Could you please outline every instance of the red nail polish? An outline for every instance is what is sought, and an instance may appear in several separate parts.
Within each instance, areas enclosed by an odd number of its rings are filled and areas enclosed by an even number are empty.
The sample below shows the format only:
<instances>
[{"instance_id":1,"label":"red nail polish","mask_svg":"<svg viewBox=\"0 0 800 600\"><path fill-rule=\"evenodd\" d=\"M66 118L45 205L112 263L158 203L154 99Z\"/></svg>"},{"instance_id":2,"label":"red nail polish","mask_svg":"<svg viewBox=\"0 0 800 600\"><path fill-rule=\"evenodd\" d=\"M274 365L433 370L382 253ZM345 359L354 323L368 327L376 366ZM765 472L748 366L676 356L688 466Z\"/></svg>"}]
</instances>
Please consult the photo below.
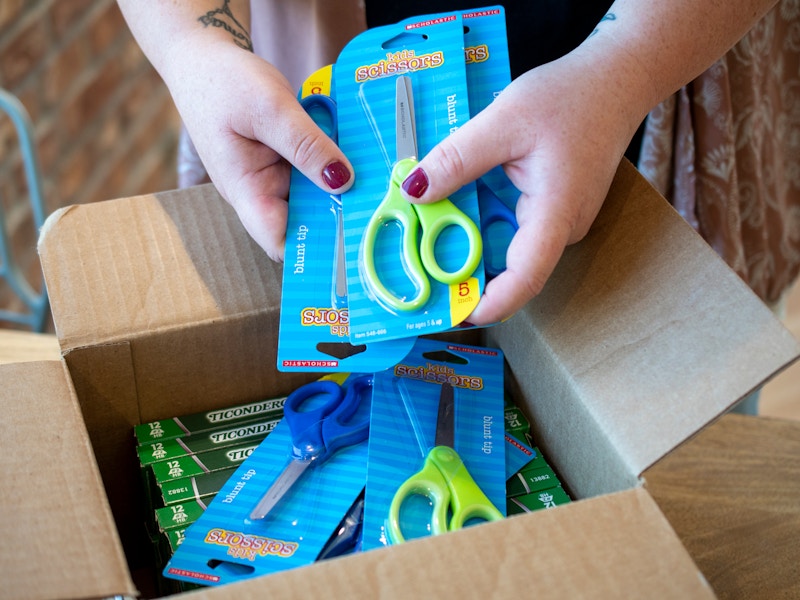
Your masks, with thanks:
<instances>
[{"instance_id":1,"label":"red nail polish","mask_svg":"<svg viewBox=\"0 0 800 600\"><path fill-rule=\"evenodd\" d=\"M426 174L423 169L417 168L410 173L403 182L402 185L403 190L410 196L416 198L420 198L428 188L429 182Z\"/></svg>"},{"instance_id":2,"label":"red nail polish","mask_svg":"<svg viewBox=\"0 0 800 600\"><path fill-rule=\"evenodd\" d=\"M326 166L322 173L322 177L325 183L333 190L340 188L346 184L350 179L351 175L350 172L344 164L338 161L335 161Z\"/></svg>"}]
</instances>

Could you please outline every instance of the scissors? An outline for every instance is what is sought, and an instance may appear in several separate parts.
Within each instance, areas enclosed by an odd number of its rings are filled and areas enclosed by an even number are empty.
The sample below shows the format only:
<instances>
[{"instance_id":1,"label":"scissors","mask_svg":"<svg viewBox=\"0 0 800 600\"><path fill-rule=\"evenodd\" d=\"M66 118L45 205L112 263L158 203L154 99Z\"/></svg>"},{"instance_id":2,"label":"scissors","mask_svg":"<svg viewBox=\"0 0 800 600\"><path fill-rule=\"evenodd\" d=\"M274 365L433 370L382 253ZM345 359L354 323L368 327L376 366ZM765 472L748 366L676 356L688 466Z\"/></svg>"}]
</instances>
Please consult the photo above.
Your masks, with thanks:
<instances>
[{"instance_id":1,"label":"scissors","mask_svg":"<svg viewBox=\"0 0 800 600\"><path fill-rule=\"evenodd\" d=\"M472 477L454 447L455 429L455 396L452 384L444 383L441 390L437 419L435 445L427 454L422 469L407 479L397 490L390 505L389 526L389 536L393 543L405 542L400 523L400 510L403 503L412 496L417 495L429 498L433 504L431 531L433 535L461 529L468 520L475 518L491 521L501 520L505 517L492 503ZM453 513L448 524L447 518L449 509Z\"/></svg>"},{"instance_id":2,"label":"scissors","mask_svg":"<svg viewBox=\"0 0 800 600\"><path fill-rule=\"evenodd\" d=\"M344 308L347 304L346 273L346 266L344 256L344 239L342 209L342 203L340 195L331 195L331 205L336 221L336 233L334 253L334 266L332 295L331 299L333 308ZM338 144L338 116L336 104L331 97L323 94L311 94L300 99L300 104L314 121L334 142Z\"/></svg>"},{"instance_id":3,"label":"scissors","mask_svg":"<svg viewBox=\"0 0 800 600\"><path fill-rule=\"evenodd\" d=\"M390 308L400 311L413 311L423 307L430 297L431 285L428 276L444 284L457 284L466 280L480 264L483 249L480 231L473 221L446 198L431 204L410 204L401 194L400 187L403 181L416 165L418 154L412 89L410 76L402 75L396 79L396 150L397 160L392 168L389 189L368 222L364 233L362 249L363 269L368 287L380 301ZM402 255L406 272L416 288L416 296L410 298L400 297L391 292L381 280L375 265L375 248L379 231L382 226L393 221L399 222L403 230L402 245ZM434 252L437 239L446 228L452 225L460 228L467 234L468 250L464 264L457 271L449 272L440 267ZM423 231L418 245L418 229Z\"/></svg>"},{"instance_id":4,"label":"scissors","mask_svg":"<svg viewBox=\"0 0 800 600\"><path fill-rule=\"evenodd\" d=\"M489 228L496 223L500 222L505 223L512 227L515 233L518 229L518 223L514 213L495 193L481 178L476 181L480 214L480 219L482 238L489 239ZM484 268L488 277L495 277L504 271L506 267L493 264L487 257L484 263Z\"/></svg>"},{"instance_id":5,"label":"scissors","mask_svg":"<svg viewBox=\"0 0 800 600\"><path fill-rule=\"evenodd\" d=\"M361 403L362 392L372 385L372 375L360 375L342 385L330 380L318 380L300 387L288 396L284 405L284 417L288 424L292 441L292 457L282 472L263 496L250 515L251 520L263 519L288 492L309 467L322 463L343 447L355 445L367 439L369 428L369 415L357 422L351 422ZM317 395L328 396L327 401L321 406L304 411L300 408L306 401Z\"/></svg>"}]
</instances>

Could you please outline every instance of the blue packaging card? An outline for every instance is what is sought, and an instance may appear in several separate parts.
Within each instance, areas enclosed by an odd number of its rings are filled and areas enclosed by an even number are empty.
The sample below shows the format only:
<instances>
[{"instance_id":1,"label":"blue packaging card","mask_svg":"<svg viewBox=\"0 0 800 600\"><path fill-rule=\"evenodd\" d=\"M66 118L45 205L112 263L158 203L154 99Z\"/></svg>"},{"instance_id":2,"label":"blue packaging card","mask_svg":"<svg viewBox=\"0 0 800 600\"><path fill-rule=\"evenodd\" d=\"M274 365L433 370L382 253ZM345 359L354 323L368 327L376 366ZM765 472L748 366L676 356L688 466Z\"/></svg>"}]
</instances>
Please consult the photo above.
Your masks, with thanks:
<instances>
[{"instance_id":1,"label":"blue packaging card","mask_svg":"<svg viewBox=\"0 0 800 600\"><path fill-rule=\"evenodd\" d=\"M367 441L342 448L324 462L308 469L265 519L253 520L249 516L262 497L290 461L292 441L285 417L257 449L242 463L199 519L187 529L185 539L163 570L164 577L208 585L219 585L308 564L314 562L335 529L347 513L365 485L367 450ZM354 423L370 414L371 394L365 390L357 413L352 418ZM309 399L303 410L315 408L314 399ZM340 381L347 375L325 376Z\"/></svg>"},{"instance_id":2,"label":"blue packaging card","mask_svg":"<svg viewBox=\"0 0 800 600\"><path fill-rule=\"evenodd\" d=\"M504 435L505 443L505 468L506 480L512 477L527 464L536 458L536 450L518 440L506 432Z\"/></svg>"},{"instance_id":3,"label":"blue packaging card","mask_svg":"<svg viewBox=\"0 0 800 600\"><path fill-rule=\"evenodd\" d=\"M341 372L374 372L388 368L406 355L413 345L414 337L373 343L349 344L349 312L343 247L342 198L323 191L296 169L292 169L283 276L277 366L280 371ZM299 94L301 102L314 121L335 140L337 136L337 109L332 82L332 66L327 66L308 77Z\"/></svg>"},{"instance_id":4,"label":"blue packaging card","mask_svg":"<svg viewBox=\"0 0 800 600\"><path fill-rule=\"evenodd\" d=\"M427 452L434 444L440 394L443 381L450 383L455 389L455 448L474 480L496 507L505 515L505 489L506 473L503 410L503 356L500 350L453 344L420 338L411 354L392 370L375 375L362 544L364 550L390 545L387 524L390 505L399 486L422 467ZM404 503L401 515L402 530L406 539L429 535L430 503L426 498L414 497Z\"/></svg>"},{"instance_id":5,"label":"blue packaging card","mask_svg":"<svg viewBox=\"0 0 800 600\"><path fill-rule=\"evenodd\" d=\"M343 195L348 298L350 311L350 339L353 344L433 333L446 330L460 323L476 306L482 292L484 279L482 263L462 282L446 285L427 276L431 284L430 296L420 308L404 311L382 301L364 265L365 235L371 218L390 190L390 175L398 158L396 149L397 97L398 76L408 77L412 91L418 153L421 157L470 117L463 47L463 25L459 14L449 14L408 20L396 25L369 30L348 44L339 56L334 75L339 107L339 144L355 167L356 177L353 187ZM408 263L401 248L402 227L392 220L380 227L373 254L380 280L396 297L406 301L417 296L420 287L410 279ZM457 227L446 227L435 245L435 257L446 271L456 271L465 262L467 238ZM448 198L476 224L480 222L475 186L470 184Z\"/></svg>"},{"instance_id":6,"label":"blue packaging card","mask_svg":"<svg viewBox=\"0 0 800 600\"><path fill-rule=\"evenodd\" d=\"M469 93L470 116L474 117L494 100L497 96L511 81L505 17L505 11L501 5L463 12L466 69ZM477 190L481 213L485 268L488 279L505 270L506 250L516 230L515 207L520 193L512 184L501 167L497 166L479 178Z\"/></svg>"}]
</instances>

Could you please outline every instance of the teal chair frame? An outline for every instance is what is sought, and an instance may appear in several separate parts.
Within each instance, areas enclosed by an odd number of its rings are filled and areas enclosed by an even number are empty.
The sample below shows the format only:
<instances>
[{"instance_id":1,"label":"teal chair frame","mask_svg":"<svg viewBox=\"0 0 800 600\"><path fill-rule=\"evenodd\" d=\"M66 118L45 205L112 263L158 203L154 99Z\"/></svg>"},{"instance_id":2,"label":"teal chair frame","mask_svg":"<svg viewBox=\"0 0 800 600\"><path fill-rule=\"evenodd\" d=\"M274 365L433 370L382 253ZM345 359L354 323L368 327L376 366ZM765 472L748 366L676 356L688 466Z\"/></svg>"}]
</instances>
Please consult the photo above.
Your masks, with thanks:
<instances>
[{"instance_id":1,"label":"teal chair frame","mask_svg":"<svg viewBox=\"0 0 800 600\"><path fill-rule=\"evenodd\" d=\"M15 261L10 245L5 212L0 203L0 277L8 283L13 293L21 299L27 309L23 312L0 309L0 320L24 325L36 332L44 331L49 313L49 302L43 278L41 285L41 292L37 292L26 278ZM45 220L45 214L39 165L34 144L33 128L28 113L22 104L15 96L0 88L0 107L11 118L19 138L34 223L37 232L41 230Z\"/></svg>"}]
</instances>

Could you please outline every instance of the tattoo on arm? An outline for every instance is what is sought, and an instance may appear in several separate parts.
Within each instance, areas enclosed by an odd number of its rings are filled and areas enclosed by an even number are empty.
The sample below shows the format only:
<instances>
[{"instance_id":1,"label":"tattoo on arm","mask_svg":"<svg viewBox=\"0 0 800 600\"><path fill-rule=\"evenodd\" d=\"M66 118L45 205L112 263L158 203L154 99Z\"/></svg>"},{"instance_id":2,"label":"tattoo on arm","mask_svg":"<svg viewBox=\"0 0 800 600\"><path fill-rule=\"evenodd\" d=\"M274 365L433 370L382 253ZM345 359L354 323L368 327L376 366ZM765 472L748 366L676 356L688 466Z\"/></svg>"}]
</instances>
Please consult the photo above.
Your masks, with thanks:
<instances>
[{"instance_id":1,"label":"tattoo on arm","mask_svg":"<svg viewBox=\"0 0 800 600\"><path fill-rule=\"evenodd\" d=\"M598 24L589 37L591 37L598 33L601 24L606 21L616 21L616 15L612 12L608 12L603 16Z\"/></svg>"},{"instance_id":2,"label":"tattoo on arm","mask_svg":"<svg viewBox=\"0 0 800 600\"><path fill-rule=\"evenodd\" d=\"M234 16L229 6L230 0L224 0L222 7L209 11L197 19L206 27L210 26L222 28L229 32L233 37L236 44L240 47L253 52L253 47L252 42L246 29Z\"/></svg>"}]
</instances>

